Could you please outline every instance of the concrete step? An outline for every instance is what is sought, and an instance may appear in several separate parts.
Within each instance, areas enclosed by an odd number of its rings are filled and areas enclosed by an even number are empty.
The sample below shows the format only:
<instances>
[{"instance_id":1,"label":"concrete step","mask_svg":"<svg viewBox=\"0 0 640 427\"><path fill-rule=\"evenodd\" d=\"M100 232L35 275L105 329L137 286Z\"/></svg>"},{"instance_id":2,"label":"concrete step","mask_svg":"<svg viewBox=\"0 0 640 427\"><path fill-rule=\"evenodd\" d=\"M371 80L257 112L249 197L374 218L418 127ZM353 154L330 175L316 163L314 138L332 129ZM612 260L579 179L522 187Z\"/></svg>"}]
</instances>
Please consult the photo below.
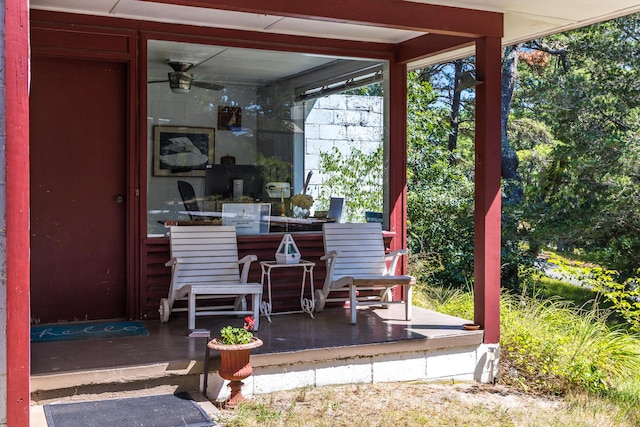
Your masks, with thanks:
<instances>
[{"instance_id":1,"label":"concrete step","mask_svg":"<svg viewBox=\"0 0 640 427\"><path fill-rule=\"evenodd\" d=\"M202 361L185 361L183 362L169 362L135 366L100 369L83 370L33 375L31 379L31 401L35 404L44 404L56 401L64 401L77 399L84 400L98 398L103 399L126 394L134 394L147 391L157 391L157 393L167 393L182 392L200 389L200 381L202 370Z\"/></svg>"}]
</instances>

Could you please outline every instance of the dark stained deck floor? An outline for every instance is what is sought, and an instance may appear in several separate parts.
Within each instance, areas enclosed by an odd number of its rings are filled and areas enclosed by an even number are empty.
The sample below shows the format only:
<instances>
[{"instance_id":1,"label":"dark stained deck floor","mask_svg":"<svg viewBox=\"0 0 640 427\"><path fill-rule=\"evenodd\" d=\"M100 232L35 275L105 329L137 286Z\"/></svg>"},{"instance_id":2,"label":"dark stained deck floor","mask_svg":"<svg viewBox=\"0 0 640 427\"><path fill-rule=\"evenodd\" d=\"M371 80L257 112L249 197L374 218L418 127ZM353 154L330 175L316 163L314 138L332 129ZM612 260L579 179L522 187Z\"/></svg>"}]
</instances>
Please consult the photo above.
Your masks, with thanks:
<instances>
[{"instance_id":1,"label":"dark stained deck floor","mask_svg":"<svg viewBox=\"0 0 640 427\"><path fill-rule=\"evenodd\" d=\"M402 321L404 308L395 304L387 309L369 308L359 309L357 325L349 324L348 309L332 308L315 314L315 319L304 313L272 315L272 324L261 316L260 329L254 334L264 340L264 345L254 350L253 354L296 360L296 355L313 351L331 353L366 354L378 354L392 348L385 344L424 349L432 349L473 345L482 343L482 331L468 331L461 329L466 320L415 307L412 321ZM31 345L31 371L32 377L56 374L160 364L181 364L203 361L207 338L188 338L185 318L173 317L168 323L162 324L158 321L143 322L149 331L149 336L37 343ZM217 335L220 329L225 325L242 326L243 318L224 316L197 318L197 327L211 330L212 337Z\"/></svg>"}]
</instances>

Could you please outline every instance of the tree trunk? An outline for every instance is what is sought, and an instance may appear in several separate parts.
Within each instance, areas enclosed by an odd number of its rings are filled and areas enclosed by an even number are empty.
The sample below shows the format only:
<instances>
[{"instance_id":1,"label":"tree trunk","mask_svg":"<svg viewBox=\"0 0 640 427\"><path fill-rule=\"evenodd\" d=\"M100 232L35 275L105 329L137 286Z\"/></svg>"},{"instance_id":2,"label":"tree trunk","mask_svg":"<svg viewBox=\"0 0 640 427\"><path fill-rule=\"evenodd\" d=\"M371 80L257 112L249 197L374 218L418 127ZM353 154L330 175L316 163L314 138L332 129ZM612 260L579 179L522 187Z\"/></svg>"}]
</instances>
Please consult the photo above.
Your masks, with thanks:
<instances>
[{"instance_id":1,"label":"tree trunk","mask_svg":"<svg viewBox=\"0 0 640 427\"><path fill-rule=\"evenodd\" d=\"M457 147L457 142L459 130L459 117L461 98L461 92L457 86L459 83L463 68L463 60L456 60L454 63L454 78L453 93L450 117L450 129L448 141L448 148L449 152L453 152Z\"/></svg>"},{"instance_id":2,"label":"tree trunk","mask_svg":"<svg viewBox=\"0 0 640 427\"><path fill-rule=\"evenodd\" d=\"M505 179L504 188L505 199L503 203L510 204L520 203L523 195L522 188L522 179L517 170L519 163L516 151L510 145L507 136L507 125L517 72L518 56L520 49L520 45L506 47L502 68L502 91L501 114L501 157L502 177Z\"/></svg>"}]
</instances>

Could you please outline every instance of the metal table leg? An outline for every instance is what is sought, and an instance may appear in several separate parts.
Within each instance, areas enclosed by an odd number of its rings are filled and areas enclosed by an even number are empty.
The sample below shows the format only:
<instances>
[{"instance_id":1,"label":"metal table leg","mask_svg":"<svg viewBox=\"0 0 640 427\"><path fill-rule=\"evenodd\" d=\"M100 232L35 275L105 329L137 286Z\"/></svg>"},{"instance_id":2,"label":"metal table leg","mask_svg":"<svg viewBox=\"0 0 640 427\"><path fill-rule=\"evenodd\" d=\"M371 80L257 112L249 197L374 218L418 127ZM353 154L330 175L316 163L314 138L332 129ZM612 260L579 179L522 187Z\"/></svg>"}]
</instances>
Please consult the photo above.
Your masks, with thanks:
<instances>
[{"instance_id":1,"label":"metal table leg","mask_svg":"<svg viewBox=\"0 0 640 427\"><path fill-rule=\"evenodd\" d=\"M205 352L204 365L204 369L203 387L202 394L206 397L207 393L208 381L209 366L210 352L210 348L208 345L208 341L207 343Z\"/></svg>"}]
</instances>

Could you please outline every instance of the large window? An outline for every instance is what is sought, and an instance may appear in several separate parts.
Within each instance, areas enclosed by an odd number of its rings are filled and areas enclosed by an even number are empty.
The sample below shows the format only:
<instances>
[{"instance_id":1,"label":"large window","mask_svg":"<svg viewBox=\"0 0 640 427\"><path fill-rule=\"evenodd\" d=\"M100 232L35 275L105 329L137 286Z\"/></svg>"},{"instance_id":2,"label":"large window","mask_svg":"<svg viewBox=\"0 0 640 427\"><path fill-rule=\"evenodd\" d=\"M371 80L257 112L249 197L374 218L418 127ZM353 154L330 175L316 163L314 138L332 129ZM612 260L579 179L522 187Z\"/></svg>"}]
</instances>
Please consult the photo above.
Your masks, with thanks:
<instances>
[{"instance_id":1,"label":"large window","mask_svg":"<svg viewBox=\"0 0 640 427\"><path fill-rule=\"evenodd\" d=\"M230 221L238 226L239 233L318 230L333 197L332 212L337 212L342 198L344 219L353 220L354 215L364 216L364 209L384 212L383 198L368 208L349 196L349 191L335 182L341 171L322 167L332 155L340 162L350 162L350 156L374 155L380 153L385 135L384 99L384 62L304 54L223 47L153 40L148 42L148 146L147 231L149 236L165 236L167 221L220 223ZM308 209L304 202L296 204L302 192L314 199ZM382 193L382 173L371 172L381 185L369 191ZM242 213L247 213L247 221L240 219ZM381 155L379 171L383 171ZM258 219L252 223L254 213Z\"/></svg>"}]
</instances>

